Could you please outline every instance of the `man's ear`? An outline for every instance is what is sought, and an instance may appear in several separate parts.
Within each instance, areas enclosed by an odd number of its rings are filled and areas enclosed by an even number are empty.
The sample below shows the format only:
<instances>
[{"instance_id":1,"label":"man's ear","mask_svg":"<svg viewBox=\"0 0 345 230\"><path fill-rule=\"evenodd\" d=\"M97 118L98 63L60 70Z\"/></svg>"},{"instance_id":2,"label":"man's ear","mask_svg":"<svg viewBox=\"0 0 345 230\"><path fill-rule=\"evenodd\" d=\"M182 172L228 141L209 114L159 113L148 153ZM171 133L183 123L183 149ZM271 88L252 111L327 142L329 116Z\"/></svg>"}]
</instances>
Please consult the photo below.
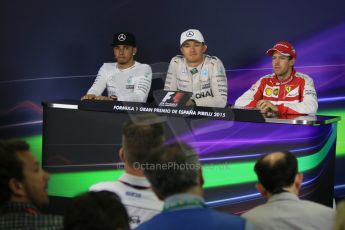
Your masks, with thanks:
<instances>
[{"instance_id":1,"label":"man's ear","mask_svg":"<svg viewBox=\"0 0 345 230\"><path fill-rule=\"evenodd\" d=\"M123 147L122 146L119 150L118 155L119 153L119 157L124 164L126 162L125 155Z\"/></svg>"},{"instance_id":2,"label":"man's ear","mask_svg":"<svg viewBox=\"0 0 345 230\"><path fill-rule=\"evenodd\" d=\"M138 51L137 47L134 47L133 50L133 56L136 55L137 51Z\"/></svg>"},{"instance_id":3,"label":"man's ear","mask_svg":"<svg viewBox=\"0 0 345 230\"><path fill-rule=\"evenodd\" d=\"M24 186L23 183L14 178L11 178L8 183L10 189L13 195L13 196L18 197L22 197L26 196L26 191Z\"/></svg>"},{"instance_id":4,"label":"man's ear","mask_svg":"<svg viewBox=\"0 0 345 230\"><path fill-rule=\"evenodd\" d=\"M205 53L208 47L205 43L203 46L203 53Z\"/></svg>"},{"instance_id":5,"label":"man's ear","mask_svg":"<svg viewBox=\"0 0 345 230\"><path fill-rule=\"evenodd\" d=\"M262 196L267 197L268 196L268 192L267 191L261 183L257 183L255 186L257 190L261 193Z\"/></svg>"},{"instance_id":6,"label":"man's ear","mask_svg":"<svg viewBox=\"0 0 345 230\"><path fill-rule=\"evenodd\" d=\"M303 173L297 173L295 177L295 182L294 180L295 187L299 190L302 184L303 180Z\"/></svg>"},{"instance_id":7,"label":"man's ear","mask_svg":"<svg viewBox=\"0 0 345 230\"><path fill-rule=\"evenodd\" d=\"M180 50L181 54L184 55L184 51L181 45Z\"/></svg>"},{"instance_id":8,"label":"man's ear","mask_svg":"<svg viewBox=\"0 0 345 230\"><path fill-rule=\"evenodd\" d=\"M297 59L293 58L288 62L290 62L290 66L294 66L295 64L295 60Z\"/></svg>"}]
</instances>

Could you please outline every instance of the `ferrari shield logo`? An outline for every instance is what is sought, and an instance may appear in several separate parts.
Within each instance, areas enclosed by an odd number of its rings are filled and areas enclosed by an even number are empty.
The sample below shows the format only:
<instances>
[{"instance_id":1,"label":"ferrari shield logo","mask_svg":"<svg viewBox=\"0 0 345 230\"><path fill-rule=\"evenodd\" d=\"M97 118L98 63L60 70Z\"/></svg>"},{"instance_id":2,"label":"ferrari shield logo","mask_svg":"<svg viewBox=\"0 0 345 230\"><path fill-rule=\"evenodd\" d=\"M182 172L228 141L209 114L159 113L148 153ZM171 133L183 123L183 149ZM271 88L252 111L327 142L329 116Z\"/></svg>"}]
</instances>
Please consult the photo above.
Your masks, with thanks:
<instances>
[{"instance_id":1,"label":"ferrari shield logo","mask_svg":"<svg viewBox=\"0 0 345 230\"><path fill-rule=\"evenodd\" d=\"M273 93L276 97L278 95L279 91L278 87L277 89L276 87L273 91Z\"/></svg>"},{"instance_id":2,"label":"ferrari shield logo","mask_svg":"<svg viewBox=\"0 0 345 230\"><path fill-rule=\"evenodd\" d=\"M286 86L285 89L288 94L291 90L291 86Z\"/></svg>"}]
</instances>

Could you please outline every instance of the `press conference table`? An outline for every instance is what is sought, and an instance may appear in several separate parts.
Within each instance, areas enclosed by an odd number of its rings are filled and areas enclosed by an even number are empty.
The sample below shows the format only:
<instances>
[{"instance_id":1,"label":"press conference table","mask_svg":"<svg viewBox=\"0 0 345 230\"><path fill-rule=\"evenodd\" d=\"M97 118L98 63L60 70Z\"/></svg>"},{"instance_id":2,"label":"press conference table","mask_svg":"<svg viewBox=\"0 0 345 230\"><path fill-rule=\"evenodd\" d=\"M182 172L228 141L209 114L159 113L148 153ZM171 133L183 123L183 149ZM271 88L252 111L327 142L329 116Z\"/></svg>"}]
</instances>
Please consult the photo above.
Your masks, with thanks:
<instances>
[{"instance_id":1,"label":"press conference table","mask_svg":"<svg viewBox=\"0 0 345 230\"><path fill-rule=\"evenodd\" d=\"M87 189L91 184L106 180L116 180L122 172L123 165L118 157L117 152L121 146L121 129L124 123L130 119L135 114L150 112L158 115L164 120L166 143L177 141L187 142L197 150L202 166L205 183L205 198L208 205L217 209L239 214L264 201L255 189L256 176L252 169L256 160L263 154L275 151L289 150L298 158L299 170L304 173L304 180L301 192L301 198L312 200L332 207L335 151L337 130L337 122L341 118L329 116L303 116L289 115L277 117L264 117L256 110L233 108L218 109L202 107L193 108L161 107L152 104L124 103L109 101L91 101L60 100L56 101L43 102L43 166L51 175L49 194L53 196L64 197L71 197Z\"/></svg>"}]
</instances>

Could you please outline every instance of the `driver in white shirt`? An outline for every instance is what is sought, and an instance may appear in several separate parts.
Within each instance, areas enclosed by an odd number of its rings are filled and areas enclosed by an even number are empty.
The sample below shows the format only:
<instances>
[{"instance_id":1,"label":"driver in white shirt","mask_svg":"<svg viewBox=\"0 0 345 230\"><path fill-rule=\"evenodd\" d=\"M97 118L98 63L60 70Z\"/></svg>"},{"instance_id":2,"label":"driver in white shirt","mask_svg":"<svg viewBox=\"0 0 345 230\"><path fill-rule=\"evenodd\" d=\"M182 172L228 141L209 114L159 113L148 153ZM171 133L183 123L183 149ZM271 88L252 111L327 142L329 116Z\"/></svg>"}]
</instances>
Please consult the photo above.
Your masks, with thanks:
<instances>
[{"instance_id":1,"label":"driver in white shirt","mask_svg":"<svg viewBox=\"0 0 345 230\"><path fill-rule=\"evenodd\" d=\"M115 58L117 62L109 63L104 63L98 72L97 76L92 86L88 91L86 95L81 98L81 100L87 99L104 100L131 101L129 102L146 102L151 85L152 77L152 71L150 66L146 64L142 64L134 60L134 58L137 52L136 41L135 37L132 33L122 32L114 35L113 42L112 44ZM107 96L102 96L102 92L107 88Z\"/></svg>"},{"instance_id":2,"label":"driver in white shirt","mask_svg":"<svg viewBox=\"0 0 345 230\"><path fill-rule=\"evenodd\" d=\"M225 108L227 101L227 79L224 67L220 59L214 56L210 56L205 53L207 49L204 38L200 31L195 29L190 29L181 33L180 42L182 56L180 55L173 57L170 63L166 79L164 89L166 91L179 91L192 92L193 94L191 98L187 101L186 106L194 106L217 107Z\"/></svg>"}]
</instances>

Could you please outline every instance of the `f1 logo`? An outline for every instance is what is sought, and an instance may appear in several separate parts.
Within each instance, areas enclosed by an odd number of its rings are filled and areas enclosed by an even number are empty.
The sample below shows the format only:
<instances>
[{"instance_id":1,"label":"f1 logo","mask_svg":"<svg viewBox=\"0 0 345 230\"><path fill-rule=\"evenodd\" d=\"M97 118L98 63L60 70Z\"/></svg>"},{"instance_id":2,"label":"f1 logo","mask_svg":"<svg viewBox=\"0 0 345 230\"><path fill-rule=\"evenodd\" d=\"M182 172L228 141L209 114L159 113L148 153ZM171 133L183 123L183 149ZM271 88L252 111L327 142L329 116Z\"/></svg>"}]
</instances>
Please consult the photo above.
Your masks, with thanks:
<instances>
[{"instance_id":1,"label":"f1 logo","mask_svg":"<svg viewBox=\"0 0 345 230\"><path fill-rule=\"evenodd\" d=\"M162 100L162 102L166 102L167 100L171 99L171 96L175 94L175 92L168 92Z\"/></svg>"}]
</instances>

